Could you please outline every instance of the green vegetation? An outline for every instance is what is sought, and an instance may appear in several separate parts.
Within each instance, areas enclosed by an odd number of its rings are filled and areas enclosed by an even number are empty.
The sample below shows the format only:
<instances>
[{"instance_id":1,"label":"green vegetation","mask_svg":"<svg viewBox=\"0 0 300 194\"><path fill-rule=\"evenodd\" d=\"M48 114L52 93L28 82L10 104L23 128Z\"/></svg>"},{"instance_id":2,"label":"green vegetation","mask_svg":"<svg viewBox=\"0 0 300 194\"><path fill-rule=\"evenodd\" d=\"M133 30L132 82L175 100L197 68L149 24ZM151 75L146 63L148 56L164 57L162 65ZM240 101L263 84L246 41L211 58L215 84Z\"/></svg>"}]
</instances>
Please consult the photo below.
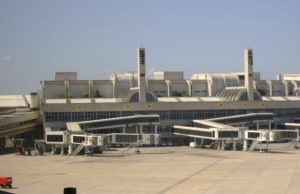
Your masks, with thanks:
<instances>
[{"instance_id":1,"label":"green vegetation","mask_svg":"<svg viewBox=\"0 0 300 194\"><path fill-rule=\"evenodd\" d=\"M102 96L98 90L97 89L94 96L97 97L102 97Z\"/></svg>"},{"instance_id":2,"label":"green vegetation","mask_svg":"<svg viewBox=\"0 0 300 194\"><path fill-rule=\"evenodd\" d=\"M261 95L262 96L266 96L267 92L267 90L263 88L260 88L256 90L258 90L258 91Z\"/></svg>"},{"instance_id":3,"label":"green vegetation","mask_svg":"<svg viewBox=\"0 0 300 194\"><path fill-rule=\"evenodd\" d=\"M179 92L181 91L173 91L172 94L172 96L177 97L185 97L189 95L184 91Z\"/></svg>"},{"instance_id":4,"label":"green vegetation","mask_svg":"<svg viewBox=\"0 0 300 194\"><path fill-rule=\"evenodd\" d=\"M102 96L98 90L97 90L92 94L90 94L87 92L82 93L81 97L84 98L98 98L102 97Z\"/></svg>"},{"instance_id":5,"label":"green vegetation","mask_svg":"<svg viewBox=\"0 0 300 194\"><path fill-rule=\"evenodd\" d=\"M73 96L71 95L61 94L60 93L59 98L65 99L69 98L73 98Z\"/></svg>"}]
</instances>

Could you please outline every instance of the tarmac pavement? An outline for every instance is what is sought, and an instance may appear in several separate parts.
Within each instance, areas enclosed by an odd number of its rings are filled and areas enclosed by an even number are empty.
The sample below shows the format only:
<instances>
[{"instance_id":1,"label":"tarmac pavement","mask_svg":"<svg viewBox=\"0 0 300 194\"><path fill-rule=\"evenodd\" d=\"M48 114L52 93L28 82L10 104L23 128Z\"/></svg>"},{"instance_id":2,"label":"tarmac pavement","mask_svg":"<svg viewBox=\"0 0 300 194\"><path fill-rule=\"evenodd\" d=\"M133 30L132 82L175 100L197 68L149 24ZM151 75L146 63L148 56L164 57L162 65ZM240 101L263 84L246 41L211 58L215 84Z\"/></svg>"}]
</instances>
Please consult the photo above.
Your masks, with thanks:
<instances>
[{"instance_id":1,"label":"tarmac pavement","mask_svg":"<svg viewBox=\"0 0 300 194\"><path fill-rule=\"evenodd\" d=\"M167 147L141 148L141 154L135 154L133 149L124 155L118 155L122 150L106 152L102 155L94 156L62 156L58 155L36 156L18 156L14 154L0 155L0 176L13 176L13 189L0 188L0 192L5 192L25 194L54 194L63 193L64 187L77 187L77 194L90 194L94 193L113 194L183 194L187 193L210 194L228 193L232 194L251 193L277 194L288 193L300 193L300 150L286 149L280 150L281 144L271 152L267 153L235 151L223 151L185 147Z\"/></svg>"}]
</instances>

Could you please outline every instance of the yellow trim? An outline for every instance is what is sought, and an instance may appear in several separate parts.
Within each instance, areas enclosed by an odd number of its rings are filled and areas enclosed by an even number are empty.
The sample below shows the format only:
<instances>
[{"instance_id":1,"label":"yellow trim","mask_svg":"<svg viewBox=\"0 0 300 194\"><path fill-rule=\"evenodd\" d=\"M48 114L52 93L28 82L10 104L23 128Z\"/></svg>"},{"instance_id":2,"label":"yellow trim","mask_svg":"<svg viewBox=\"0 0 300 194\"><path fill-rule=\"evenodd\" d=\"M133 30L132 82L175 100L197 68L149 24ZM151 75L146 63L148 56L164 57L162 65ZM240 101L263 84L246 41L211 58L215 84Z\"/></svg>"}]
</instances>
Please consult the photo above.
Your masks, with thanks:
<instances>
[{"instance_id":1,"label":"yellow trim","mask_svg":"<svg viewBox=\"0 0 300 194\"><path fill-rule=\"evenodd\" d=\"M129 104L125 104L124 107L126 109L130 109L131 107L131 105Z\"/></svg>"},{"instance_id":2,"label":"yellow trim","mask_svg":"<svg viewBox=\"0 0 300 194\"><path fill-rule=\"evenodd\" d=\"M76 105L76 111L78 112L83 111L83 105Z\"/></svg>"}]
</instances>

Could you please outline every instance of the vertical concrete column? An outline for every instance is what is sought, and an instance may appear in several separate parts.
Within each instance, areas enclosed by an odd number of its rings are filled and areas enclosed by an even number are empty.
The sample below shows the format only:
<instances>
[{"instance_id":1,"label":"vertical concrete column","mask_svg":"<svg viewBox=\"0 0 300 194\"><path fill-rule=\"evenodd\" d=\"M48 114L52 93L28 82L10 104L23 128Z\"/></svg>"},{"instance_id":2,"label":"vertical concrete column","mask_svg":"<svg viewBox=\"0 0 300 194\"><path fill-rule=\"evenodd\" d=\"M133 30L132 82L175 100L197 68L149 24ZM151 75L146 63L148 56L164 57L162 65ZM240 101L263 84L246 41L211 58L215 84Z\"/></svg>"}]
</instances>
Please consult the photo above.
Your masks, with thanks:
<instances>
[{"instance_id":1,"label":"vertical concrete column","mask_svg":"<svg viewBox=\"0 0 300 194\"><path fill-rule=\"evenodd\" d=\"M61 146L61 151L60 155L64 155L64 145Z\"/></svg>"},{"instance_id":2,"label":"vertical concrete column","mask_svg":"<svg viewBox=\"0 0 300 194\"><path fill-rule=\"evenodd\" d=\"M236 140L233 140L233 151L236 151Z\"/></svg>"},{"instance_id":3,"label":"vertical concrete column","mask_svg":"<svg viewBox=\"0 0 300 194\"><path fill-rule=\"evenodd\" d=\"M288 81L282 80L283 85L284 83L285 96L289 96L289 92Z\"/></svg>"},{"instance_id":4,"label":"vertical concrete column","mask_svg":"<svg viewBox=\"0 0 300 194\"><path fill-rule=\"evenodd\" d=\"M137 49L138 61L138 77L139 95L139 102L146 102L146 91L147 87L146 82L146 75L145 64L146 66L145 59L145 48L139 48Z\"/></svg>"},{"instance_id":5,"label":"vertical concrete column","mask_svg":"<svg viewBox=\"0 0 300 194\"><path fill-rule=\"evenodd\" d=\"M158 127L156 123L155 125L154 138L154 145L157 146L159 141L158 139L159 135L158 134L157 127Z\"/></svg>"},{"instance_id":6,"label":"vertical concrete column","mask_svg":"<svg viewBox=\"0 0 300 194\"><path fill-rule=\"evenodd\" d=\"M273 84L271 80L267 80L269 81L266 81L268 86L269 86L269 95L272 96L273 96Z\"/></svg>"},{"instance_id":7,"label":"vertical concrete column","mask_svg":"<svg viewBox=\"0 0 300 194\"><path fill-rule=\"evenodd\" d=\"M225 141L223 140L220 141L222 142L221 145L222 145L221 150L224 151L225 149Z\"/></svg>"},{"instance_id":8,"label":"vertical concrete column","mask_svg":"<svg viewBox=\"0 0 300 194\"><path fill-rule=\"evenodd\" d=\"M68 147L68 155L72 155L73 151L73 148L71 142Z\"/></svg>"},{"instance_id":9,"label":"vertical concrete column","mask_svg":"<svg viewBox=\"0 0 300 194\"><path fill-rule=\"evenodd\" d=\"M122 129L122 133L126 133L126 128L125 125Z\"/></svg>"},{"instance_id":10,"label":"vertical concrete column","mask_svg":"<svg viewBox=\"0 0 300 194\"><path fill-rule=\"evenodd\" d=\"M167 86L167 97L171 97L172 96L171 87L171 81L169 80L164 81L166 82Z\"/></svg>"},{"instance_id":11,"label":"vertical concrete column","mask_svg":"<svg viewBox=\"0 0 300 194\"><path fill-rule=\"evenodd\" d=\"M259 122L258 120L256 123L256 127L258 131L259 129L259 125L260 127Z\"/></svg>"},{"instance_id":12,"label":"vertical concrete column","mask_svg":"<svg viewBox=\"0 0 300 194\"><path fill-rule=\"evenodd\" d=\"M296 135L297 139L296 137L295 149L299 148L298 147L299 135L299 129L296 129L296 131L297 137Z\"/></svg>"},{"instance_id":13,"label":"vertical concrete column","mask_svg":"<svg viewBox=\"0 0 300 194\"><path fill-rule=\"evenodd\" d=\"M51 154L54 155L56 150L55 149L55 145L52 145L52 149Z\"/></svg>"},{"instance_id":14,"label":"vertical concrete column","mask_svg":"<svg viewBox=\"0 0 300 194\"><path fill-rule=\"evenodd\" d=\"M247 139L244 139L243 151L247 151L248 149L248 143Z\"/></svg>"},{"instance_id":15,"label":"vertical concrete column","mask_svg":"<svg viewBox=\"0 0 300 194\"><path fill-rule=\"evenodd\" d=\"M113 88L113 92L112 90L113 94L113 98L116 98L117 94L116 95L117 91L117 86L116 81L117 83L117 78L116 74L112 74L111 76Z\"/></svg>"},{"instance_id":16,"label":"vertical concrete column","mask_svg":"<svg viewBox=\"0 0 300 194\"><path fill-rule=\"evenodd\" d=\"M192 96L192 81L190 80L185 81L187 82L188 86L188 95L191 96Z\"/></svg>"},{"instance_id":17,"label":"vertical concrete column","mask_svg":"<svg viewBox=\"0 0 300 194\"><path fill-rule=\"evenodd\" d=\"M218 150L221 150L222 147L221 142L219 139L218 144Z\"/></svg>"},{"instance_id":18,"label":"vertical concrete column","mask_svg":"<svg viewBox=\"0 0 300 194\"><path fill-rule=\"evenodd\" d=\"M253 101L254 97L253 96L253 53L252 49L245 49L244 52L244 64L245 82L245 86L247 90L248 97L248 101Z\"/></svg>"}]
</instances>

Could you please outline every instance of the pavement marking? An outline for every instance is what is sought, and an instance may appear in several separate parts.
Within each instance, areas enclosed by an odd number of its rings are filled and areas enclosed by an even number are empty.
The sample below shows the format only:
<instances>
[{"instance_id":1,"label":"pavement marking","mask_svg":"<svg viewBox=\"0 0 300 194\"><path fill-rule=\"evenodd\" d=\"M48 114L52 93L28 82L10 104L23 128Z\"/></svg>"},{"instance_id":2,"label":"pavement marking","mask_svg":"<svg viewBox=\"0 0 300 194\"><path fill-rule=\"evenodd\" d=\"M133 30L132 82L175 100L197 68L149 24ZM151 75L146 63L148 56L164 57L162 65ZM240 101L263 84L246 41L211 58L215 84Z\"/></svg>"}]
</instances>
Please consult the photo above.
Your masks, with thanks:
<instances>
[{"instance_id":1,"label":"pavement marking","mask_svg":"<svg viewBox=\"0 0 300 194\"><path fill-rule=\"evenodd\" d=\"M194 173L176 182L163 190L159 192L158 193L158 194L162 194L167 192L181 184L182 184L191 178L207 170L218 163L222 161L224 159L218 159L218 160L209 165L204 168L200 169Z\"/></svg>"}]
</instances>

